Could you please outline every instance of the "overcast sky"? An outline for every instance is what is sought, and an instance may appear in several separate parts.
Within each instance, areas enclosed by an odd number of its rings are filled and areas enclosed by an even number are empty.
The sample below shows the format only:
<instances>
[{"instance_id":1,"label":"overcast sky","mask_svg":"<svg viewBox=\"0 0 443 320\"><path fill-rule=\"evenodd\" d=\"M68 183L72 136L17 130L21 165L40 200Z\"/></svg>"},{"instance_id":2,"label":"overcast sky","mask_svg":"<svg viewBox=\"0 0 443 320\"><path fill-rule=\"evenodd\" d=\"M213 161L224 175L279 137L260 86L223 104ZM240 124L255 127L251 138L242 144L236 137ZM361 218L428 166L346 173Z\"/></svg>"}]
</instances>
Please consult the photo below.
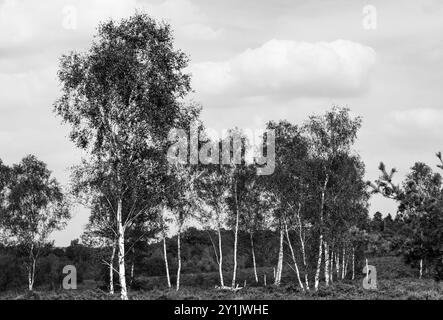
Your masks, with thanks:
<instances>
[{"instance_id":1,"label":"overcast sky","mask_svg":"<svg viewBox=\"0 0 443 320\"><path fill-rule=\"evenodd\" d=\"M203 118L206 126L218 130L235 126L250 128L263 127L266 121L284 119L298 123L311 114L324 112L334 104L351 107L352 112L363 117L363 125L356 147L366 164L367 178L373 180L378 176L377 166L381 161L400 170L399 181L416 160L435 166L435 152L443 149L443 6L442 0L379 1L285 0L276 1L236 0L41 0L0 0L0 158L7 164L17 163L25 154L34 154L45 162L63 184L68 183L69 167L79 162L81 155L67 138L68 130L52 112L52 104L60 93L56 73L59 56L71 50L85 50L90 44L98 22L109 17L118 19L132 14L136 8L142 9L155 18L168 20L175 30L176 46L188 53L191 59L190 71L193 75L193 99L204 105ZM87 209L77 208L66 230L54 235L57 245L65 245L80 235L88 217ZM395 213L395 203L375 197L370 210ZM364 14L367 4L376 9L377 25L373 30L372 12Z\"/></svg>"}]
</instances>

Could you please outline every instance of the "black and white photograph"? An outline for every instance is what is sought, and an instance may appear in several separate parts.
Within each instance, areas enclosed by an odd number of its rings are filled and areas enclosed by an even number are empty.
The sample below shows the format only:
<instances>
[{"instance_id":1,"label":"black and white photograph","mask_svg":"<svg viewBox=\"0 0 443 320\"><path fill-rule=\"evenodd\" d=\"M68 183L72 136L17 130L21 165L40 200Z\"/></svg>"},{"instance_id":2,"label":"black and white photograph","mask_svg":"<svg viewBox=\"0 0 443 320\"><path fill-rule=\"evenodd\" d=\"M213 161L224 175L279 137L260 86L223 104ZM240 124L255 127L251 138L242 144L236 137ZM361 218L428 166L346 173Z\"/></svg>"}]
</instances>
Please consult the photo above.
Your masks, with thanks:
<instances>
[{"instance_id":1,"label":"black and white photograph","mask_svg":"<svg viewBox=\"0 0 443 320\"><path fill-rule=\"evenodd\" d=\"M113 300L114 305L124 300L165 303L156 310L169 319L234 318L278 319L275 312L295 309L299 300L311 300L311 309L325 300L443 300L443 0L241 0L0 0L0 307L9 300Z\"/></svg>"}]
</instances>

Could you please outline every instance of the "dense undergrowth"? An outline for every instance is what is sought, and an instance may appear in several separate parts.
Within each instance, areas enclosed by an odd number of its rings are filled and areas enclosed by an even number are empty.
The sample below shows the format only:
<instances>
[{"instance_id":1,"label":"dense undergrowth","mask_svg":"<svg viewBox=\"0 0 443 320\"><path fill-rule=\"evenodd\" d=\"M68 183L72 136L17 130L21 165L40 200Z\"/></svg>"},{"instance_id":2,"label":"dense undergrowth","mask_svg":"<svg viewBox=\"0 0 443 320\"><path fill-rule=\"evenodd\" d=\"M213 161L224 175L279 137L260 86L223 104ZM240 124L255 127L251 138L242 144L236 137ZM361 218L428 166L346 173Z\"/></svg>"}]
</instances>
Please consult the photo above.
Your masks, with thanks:
<instances>
[{"instance_id":1,"label":"dense undergrowth","mask_svg":"<svg viewBox=\"0 0 443 320\"><path fill-rule=\"evenodd\" d=\"M281 286L277 287L272 284L272 276L273 270L269 268L260 268L258 272L260 276L259 283L255 283L252 270L248 269L239 270L238 279L242 286L246 282L246 287L236 292L225 290L219 290L214 287L218 284L218 273L186 274L182 276L182 287L178 292L173 288L166 288L166 281L164 277L156 277L138 278L128 298L136 300L147 299L153 300L157 299L204 300L230 299L237 300L293 300L342 299L349 300L358 299L409 300L443 300L443 286L428 278L418 279L417 271L402 263L401 259L394 257L373 258L370 263L377 267L378 277L378 289L369 291L364 289L362 285L363 274L357 273L355 281L347 279L336 281L327 287L323 284L318 291L302 292L296 284L296 280L290 269L286 270ZM112 296L107 293L103 284L85 280L77 290L48 290L44 288L38 288L32 293L24 291L11 291L0 294L0 299L65 300L98 300L119 299L118 293ZM267 285L263 283L265 273L267 277ZM229 276L227 272L225 282L229 283Z\"/></svg>"}]
</instances>

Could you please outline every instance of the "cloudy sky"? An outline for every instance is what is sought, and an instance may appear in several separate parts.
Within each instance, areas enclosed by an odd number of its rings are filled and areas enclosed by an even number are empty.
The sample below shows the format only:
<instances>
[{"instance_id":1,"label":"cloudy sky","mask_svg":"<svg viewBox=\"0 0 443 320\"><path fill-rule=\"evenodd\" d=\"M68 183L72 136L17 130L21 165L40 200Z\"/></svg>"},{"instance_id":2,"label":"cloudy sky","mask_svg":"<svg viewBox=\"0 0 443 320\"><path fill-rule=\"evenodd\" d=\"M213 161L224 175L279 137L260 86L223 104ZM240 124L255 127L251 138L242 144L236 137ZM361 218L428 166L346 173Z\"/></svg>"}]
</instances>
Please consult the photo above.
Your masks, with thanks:
<instances>
[{"instance_id":1,"label":"cloudy sky","mask_svg":"<svg viewBox=\"0 0 443 320\"><path fill-rule=\"evenodd\" d=\"M378 176L377 165L381 161L400 170L399 179L416 160L433 165L435 152L443 148L443 0L354 1L296 0L261 1L247 0L68 0L0 0L0 157L7 164L18 162L24 155L32 153L47 163L54 174L63 184L67 184L70 166L79 162L81 155L66 138L68 130L52 112L52 105L59 93L56 71L60 55L72 50L85 50L90 44L98 22L111 17L116 19L130 15L137 9L143 9L153 17L170 22L175 30L176 46L188 53L191 59L189 70L193 75L193 98L204 106L203 116L206 126L218 130L235 126L250 128L262 127L267 120L287 119L298 124L310 114L323 112L334 104L346 106L365 120L356 147L366 164L367 178L373 180ZM67 229L54 235L57 245L66 245L79 235L88 218L88 210L78 207ZM373 198L371 211L395 212L395 204L379 198Z\"/></svg>"}]
</instances>

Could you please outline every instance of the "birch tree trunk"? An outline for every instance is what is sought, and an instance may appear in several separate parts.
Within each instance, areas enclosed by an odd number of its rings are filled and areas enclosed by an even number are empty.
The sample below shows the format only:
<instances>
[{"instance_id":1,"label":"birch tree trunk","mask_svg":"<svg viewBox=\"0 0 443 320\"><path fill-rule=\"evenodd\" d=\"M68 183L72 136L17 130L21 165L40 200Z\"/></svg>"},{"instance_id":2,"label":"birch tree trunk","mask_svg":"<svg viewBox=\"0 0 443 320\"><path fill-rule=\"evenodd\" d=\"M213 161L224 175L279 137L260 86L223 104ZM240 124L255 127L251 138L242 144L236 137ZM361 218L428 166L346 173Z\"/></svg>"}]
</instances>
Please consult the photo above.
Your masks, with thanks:
<instances>
[{"instance_id":1,"label":"birch tree trunk","mask_svg":"<svg viewBox=\"0 0 443 320\"><path fill-rule=\"evenodd\" d=\"M31 244L31 245L29 257L28 272L28 289L29 291L33 291L34 282L35 272L35 266L34 247L34 243Z\"/></svg>"},{"instance_id":2,"label":"birch tree trunk","mask_svg":"<svg viewBox=\"0 0 443 320\"><path fill-rule=\"evenodd\" d=\"M132 285L134 279L134 275L135 259L135 251L134 246L131 250L132 255L131 264L130 281L130 285Z\"/></svg>"},{"instance_id":3,"label":"birch tree trunk","mask_svg":"<svg viewBox=\"0 0 443 320\"><path fill-rule=\"evenodd\" d=\"M235 182L234 188L234 192L235 192L234 196L235 200L236 218L235 230L234 241L234 262L233 273L232 284L232 288L235 288L236 284L237 261L237 253L238 239L239 219L239 212L237 194L237 186Z\"/></svg>"},{"instance_id":4,"label":"birch tree trunk","mask_svg":"<svg viewBox=\"0 0 443 320\"><path fill-rule=\"evenodd\" d=\"M292 245L289 235L286 219L284 219L284 223L286 236L287 240L290 250L294 265L299 285L304 292L305 290L305 289L301 280L298 266L297 264L295 254Z\"/></svg>"},{"instance_id":5,"label":"birch tree trunk","mask_svg":"<svg viewBox=\"0 0 443 320\"><path fill-rule=\"evenodd\" d=\"M329 250L327 242L325 240L324 244L324 248L325 262L325 270L324 268L325 274L325 282L326 286L329 286L329 264L330 260L329 255Z\"/></svg>"},{"instance_id":6,"label":"birch tree trunk","mask_svg":"<svg viewBox=\"0 0 443 320\"><path fill-rule=\"evenodd\" d=\"M251 231L250 236L251 248L252 252L252 256L254 272L255 280L257 284L259 282L258 277L256 263L255 253L253 237L253 233Z\"/></svg>"},{"instance_id":7,"label":"birch tree trunk","mask_svg":"<svg viewBox=\"0 0 443 320\"><path fill-rule=\"evenodd\" d=\"M330 261L329 266L330 264L329 272L330 282L333 283L333 275L334 261L335 263L334 258L335 257L334 254L335 254L333 250L334 249L331 249L329 254L330 258Z\"/></svg>"},{"instance_id":8,"label":"birch tree trunk","mask_svg":"<svg viewBox=\"0 0 443 320\"><path fill-rule=\"evenodd\" d=\"M341 270L342 268L341 273L341 279L344 279L345 275L345 262L346 252L346 248L344 245L343 250L342 263Z\"/></svg>"},{"instance_id":9,"label":"birch tree trunk","mask_svg":"<svg viewBox=\"0 0 443 320\"><path fill-rule=\"evenodd\" d=\"M114 264L116 249L116 241L114 240L112 244L112 250L110 259L109 264L109 294L114 295L114 278L113 280L114 272Z\"/></svg>"},{"instance_id":10,"label":"birch tree trunk","mask_svg":"<svg viewBox=\"0 0 443 320\"><path fill-rule=\"evenodd\" d=\"M168 288L171 288L171 283L170 278L168 261L167 256L167 250L166 237L166 233L163 229L163 251L165 266L167 281Z\"/></svg>"},{"instance_id":11,"label":"birch tree trunk","mask_svg":"<svg viewBox=\"0 0 443 320\"><path fill-rule=\"evenodd\" d=\"M117 214L117 225L118 247L118 253L119 275L119 279L121 290L120 297L121 295L121 300L128 300L127 291L126 281L125 266L125 258L124 235L125 230L123 226L122 217L122 198L118 199Z\"/></svg>"},{"instance_id":12,"label":"birch tree trunk","mask_svg":"<svg viewBox=\"0 0 443 320\"><path fill-rule=\"evenodd\" d=\"M28 287L29 291L33 291L34 282L35 278L35 267L36 263L34 259L33 259L30 264L29 268L28 277Z\"/></svg>"},{"instance_id":13,"label":"birch tree trunk","mask_svg":"<svg viewBox=\"0 0 443 320\"><path fill-rule=\"evenodd\" d=\"M320 229L319 244L319 248L317 264L316 272L315 277L315 290L318 290L319 283L320 273L322 258L323 236L323 219L325 200L326 189L329 178L327 174L325 180L323 187L321 195L320 214Z\"/></svg>"},{"instance_id":14,"label":"birch tree trunk","mask_svg":"<svg viewBox=\"0 0 443 320\"><path fill-rule=\"evenodd\" d=\"M323 236L324 235L320 234L319 243L319 250L317 264L316 272L314 282L314 286L315 290L318 290L319 284L320 272L322 260L322 254L323 240Z\"/></svg>"},{"instance_id":15,"label":"birch tree trunk","mask_svg":"<svg viewBox=\"0 0 443 320\"><path fill-rule=\"evenodd\" d=\"M337 279L341 278L340 277L340 251L338 247L337 249L336 255L335 257L336 263L336 267Z\"/></svg>"},{"instance_id":16,"label":"birch tree trunk","mask_svg":"<svg viewBox=\"0 0 443 320\"><path fill-rule=\"evenodd\" d=\"M221 287L224 287L223 268L222 269L223 258L222 245L221 228L219 224L217 228L218 234L218 238L219 256L218 263L219 267L219 271L220 283Z\"/></svg>"},{"instance_id":17,"label":"birch tree trunk","mask_svg":"<svg viewBox=\"0 0 443 320\"><path fill-rule=\"evenodd\" d=\"M299 229L299 237L301 245L302 256L304 269L304 273L306 290L309 290L308 269L306 256L305 247L305 243L303 234L303 230L302 223L300 215L301 209L301 205L299 202L299 209L298 207L297 217Z\"/></svg>"},{"instance_id":18,"label":"birch tree trunk","mask_svg":"<svg viewBox=\"0 0 443 320\"><path fill-rule=\"evenodd\" d=\"M352 280L356 279L355 278L355 249L356 248L352 247Z\"/></svg>"},{"instance_id":19,"label":"birch tree trunk","mask_svg":"<svg viewBox=\"0 0 443 320\"><path fill-rule=\"evenodd\" d=\"M177 248L178 264L177 275L176 286L176 290L178 291L180 287L180 283L181 265L181 225L180 225L178 230L177 241Z\"/></svg>"},{"instance_id":20,"label":"birch tree trunk","mask_svg":"<svg viewBox=\"0 0 443 320\"><path fill-rule=\"evenodd\" d=\"M281 278L283 265L283 244L284 236L283 227L281 221L280 222L280 244L278 260L277 268L275 278L275 285L279 286L281 282Z\"/></svg>"},{"instance_id":21,"label":"birch tree trunk","mask_svg":"<svg viewBox=\"0 0 443 320\"><path fill-rule=\"evenodd\" d=\"M420 259L420 266L419 275L419 279L422 279L423 269L423 259Z\"/></svg>"}]
</instances>

